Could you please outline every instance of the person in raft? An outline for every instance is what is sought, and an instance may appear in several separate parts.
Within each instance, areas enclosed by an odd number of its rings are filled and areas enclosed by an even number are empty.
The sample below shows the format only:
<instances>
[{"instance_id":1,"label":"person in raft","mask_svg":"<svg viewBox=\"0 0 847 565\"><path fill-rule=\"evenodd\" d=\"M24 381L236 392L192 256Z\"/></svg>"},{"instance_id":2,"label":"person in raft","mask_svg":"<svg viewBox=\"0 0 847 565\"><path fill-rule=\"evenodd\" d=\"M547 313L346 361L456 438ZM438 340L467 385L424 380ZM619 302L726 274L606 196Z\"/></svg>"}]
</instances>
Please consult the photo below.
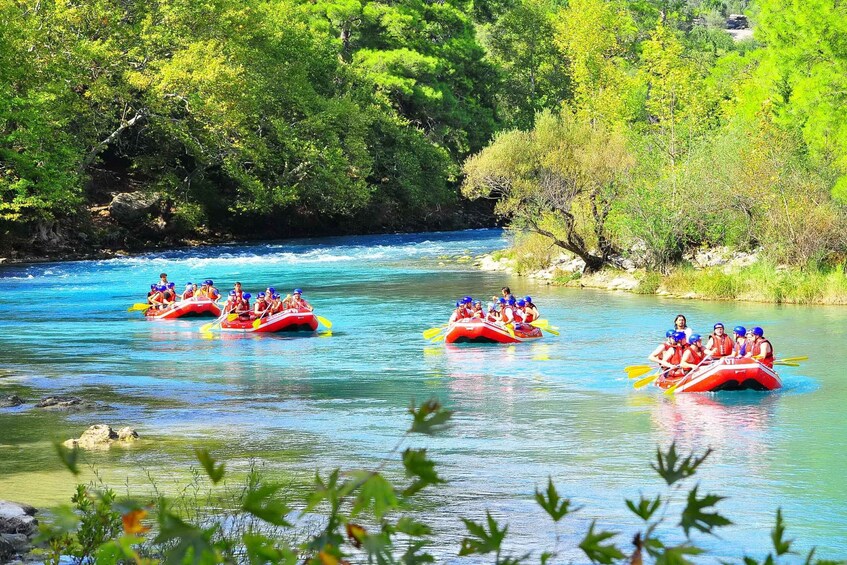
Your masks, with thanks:
<instances>
[{"instance_id":1,"label":"person in raft","mask_svg":"<svg viewBox=\"0 0 847 565\"><path fill-rule=\"evenodd\" d=\"M525 305L524 309L529 319L526 319L527 323L540 319L540 313L537 307L533 302L531 296L525 296L524 299Z\"/></svg>"},{"instance_id":2,"label":"person in raft","mask_svg":"<svg viewBox=\"0 0 847 565\"><path fill-rule=\"evenodd\" d=\"M167 274L163 272L164 273L160 273L160 279L158 283L160 285L162 285L167 286L169 282Z\"/></svg>"},{"instance_id":3,"label":"person in raft","mask_svg":"<svg viewBox=\"0 0 847 565\"><path fill-rule=\"evenodd\" d=\"M724 324L719 322L714 324L713 328L713 332L709 337L706 347L706 351L714 358L719 358L732 356L735 348L735 343L732 337L725 333Z\"/></svg>"},{"instance_id":4,"label":"person in raft","mask_svg":"<svg viewBox=\"0 0 847 565\"><path fill-rule=\"evenodd\" d=\"M684 371L680 366L687 339L683 331L674 331L669 340L669 344L659 361L660 367L665 369L664 373L667 378L677 378L684 375Z\"/></svg>"},{"instance_id":5,"label":"person in raft","mask_svg":"<svg viewBox=\"0 0 847 565\"><path fill-rule=\"evenodd\" d=\"M301 310L313 311L313 307L304 299L302 297L302 289L297 288L292 291L292 296L289 302L289 308Z\"/></svg>"},{"instance_id":6,"label":"person in raft","mask_svg":"<svg viewBox=\"0 0 847 565\"><path fill-rule=\"evenodd\" d=\"M707 358L702 347L702 340L700 334L692 334L688 339L688 344L684 349L679 365L682 370L684 375L689 373L700 366Z\"/></svg>"},{"instance_id":7,"label":"person in raft","mask_svg":"<svg viewBox=\"0 0 847 565\"><path fill-rule=\"evenodd\" d=\"M682 314L678 314L674 321L674 327L675 331L679 331L684 333L687 341L687 338L694 332L691 328L687 326L687 321L686 317Z\"/></svg>"},{"instance_id":8,"label":"person in raft","mask_svg":"<svg viewBox=\"0 0 847 565\"><path fill-rule=\"evenodd\" d=\"M147 301L153 309L157 309L163 305L163 297L162 292L164 292L160 290L160 285L156 284L152 284L148 293L147 297Z\"/></svg>"},{"instance_id":9,"label":"person in raft","mask_svg":"<svg viewBox=\"0 0 847 565\"><path fill-rule=\"evenodd\" d=\"M195 295L197 288L195 284L189 282L185 284L185 289L181 295L181 300L187 300L192 299Z\"/></svg>"},{"instance_id":10,"label":"person in raft","mask_svg":"<svg viewBox=\"0 0 847 565\"><path fill-rule=\"evenodd\" d=\"M671 329L666 332L664 341L656 347L656 349L648 356L648 360L654 363L661 365L661 361L665 353L672 345L672 337L675 332L675 329Z\"/></svg>"},{"instance_id":11,"label":"person in raft","mask_svg":"<svg viewBox=\"0 0 847 565\"><path fill-rule=\"evenodd\" d=\"M744 357L751 357L759 361L764 365L772 369L774 362L774 352L772 344L764 336L763 328L757 326L751 329L752 341L749 347L749 350Z\"/></svg>"}]
</instances>

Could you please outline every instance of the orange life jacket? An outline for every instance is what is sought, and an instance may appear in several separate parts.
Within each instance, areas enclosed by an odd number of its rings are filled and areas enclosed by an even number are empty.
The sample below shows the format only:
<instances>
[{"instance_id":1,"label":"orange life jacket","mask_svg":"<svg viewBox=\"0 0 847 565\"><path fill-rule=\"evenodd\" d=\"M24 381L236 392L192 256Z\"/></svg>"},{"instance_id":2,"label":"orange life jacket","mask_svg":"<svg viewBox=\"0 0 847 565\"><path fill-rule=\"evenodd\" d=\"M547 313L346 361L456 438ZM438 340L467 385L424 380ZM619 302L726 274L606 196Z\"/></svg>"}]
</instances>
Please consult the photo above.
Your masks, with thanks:
<instances>
[{"instance_id":1,"label":"orange life jacket","mask_svg":"<svg viewBox=\"0 0 847 565\"><path fill-rule=\"evenodd\" d=\"M687 362L691 364L698 365L703 360L704 356L702 351L697 351L692 347L688 347L682 357L685 358L685 353L689 354ZM690 372L693 369L685 368L682 370L686 373Z\"/></svg>"},{"instance_id":2,"label":"orange life jacket","mask_svg":"<svg viewBox=\"0 0 847 565\"><path fill-rule=\"evenodd\" d=\"M665 352L666 354L668 350L672 350L672 353L669 358L662 360L672 365L679 365L682 355L682 346L678 345L667 345ZM680 367L676 369L671 369L665 374L666 378L675 378L683 376L684 372Z\"/></svg>"},{"instance_id":3,"label":"orange life jacket","mask_svg":"<svg viewBox=\"0 0 847 565\"><path fill-rule=\"evenodd\" d=\"M194 294L193 290L189 290L184 293L183 294L183 299L186 300L194 297Z\"/></svg>"},{"instance_id":4,"label":"orange life jacket","mask_svg":"<svg viewBox=\"0 0 847 565\"><path fill-rule=\"evenodd\" d=\"M728 334L724 333L722 337L719 337L713 333L711 336L712 340L712 352L713 357L722 357L730 355L733 353L735 345L734 341Z\"/></svg>"},{"instance_id":5,"label":"orange life jacket","mask_svg":"<svg viewBox=\"0 0 847 565\"><path fill-rule=\"evenodd\" d=\"M535 320L535 316L531 310L525 310L524 313L524 322L526 323L530 323Z\"/></svg>"},{"instance_id":6,"label":"orange life jacket","mask_svg":"<svg viewBox=\"0 0 847 565\"><path fill-rule=\"evenodd\" d=\"M773 347L768 340L764 338L756 341L753 345L752 350L753 357L759 357L761 354L761 346L764 342L770 345L770 350L763 359L759 359L761 363L769 367L769 368L773 368L774 355L773 354Z\"/></svg>"}]
</instances>

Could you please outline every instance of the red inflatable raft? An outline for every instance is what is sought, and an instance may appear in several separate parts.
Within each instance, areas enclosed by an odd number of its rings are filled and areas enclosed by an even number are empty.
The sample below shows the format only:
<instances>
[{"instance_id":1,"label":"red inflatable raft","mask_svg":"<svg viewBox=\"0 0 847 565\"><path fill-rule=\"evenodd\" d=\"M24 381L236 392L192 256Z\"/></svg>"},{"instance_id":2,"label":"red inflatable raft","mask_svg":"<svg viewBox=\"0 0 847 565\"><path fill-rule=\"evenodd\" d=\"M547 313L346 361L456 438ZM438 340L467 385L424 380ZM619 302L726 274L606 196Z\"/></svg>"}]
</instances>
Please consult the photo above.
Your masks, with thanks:
<instances>
[{"instance_id":1,"label":"red inflatable raft","mask_svg":"<svg viewBox=\"0 0 847 565\"><path fill-rule=\"evenodd\" d=\"M502 325L478 319L472 320L461 320L450 325L445 336L445 342L450 343L514 343L533 340L543 337L541 329L521 324L520 329L514 329L514 336Z\"/></svg>"},{"instance_id":2,"label":"red inflatable raft","mask_svg":"<svg viewBox=\"0 0 847 565\"><path fill-rule=\"evenodd\" d=\"M679 383L675 390L676 393L685 392L707 392L749 390L765 391L778 389L782 387L781 380L774 370L751 358L731 358L725 357L703 366L689 374L678 378L658 378L655 384L664 390Z\"/></svg>"},{"instance_id":3,"label":"red inflatable raft","mask_svg":"<svg viewBox=\"0 0 847 565\"><path fill-rule=\"evenodd\" d=\"M253 318L239 318L231 321L225 320L221 322L221 331L255 333L269 333L285 331L315 331L318 326L318 321L314 313L306 309L298 310L291 309L269 316L260 319L260 323L256 326Z\"/></svg>"},{"instance_id":4,"label":"red inflatable raft","mask_svg":"<svg viewBox=\"0 0 847 565\"><path fill-rule=\"evenodd\" d=\"M145 312L145 316L149 319L161 320L182 318L183 317L198 317L202 316L217 317L221 316L221 309L219 305L213 301L208 299L188 299L171 305L164 309L158 309L148 308Z\"/></svg>"}]
</instances>

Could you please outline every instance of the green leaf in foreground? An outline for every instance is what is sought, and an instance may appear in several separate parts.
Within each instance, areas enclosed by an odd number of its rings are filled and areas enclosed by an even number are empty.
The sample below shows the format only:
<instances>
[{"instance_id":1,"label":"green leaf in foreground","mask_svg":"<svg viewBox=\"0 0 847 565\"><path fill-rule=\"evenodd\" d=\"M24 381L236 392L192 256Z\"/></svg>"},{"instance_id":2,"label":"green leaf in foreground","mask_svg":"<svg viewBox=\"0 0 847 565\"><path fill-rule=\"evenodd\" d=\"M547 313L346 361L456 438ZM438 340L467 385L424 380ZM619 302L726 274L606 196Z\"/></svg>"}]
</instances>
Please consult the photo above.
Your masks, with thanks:
<instances>
[{"instance_id":1,"label":"green leaf in foreground","mask_svg":"<svg viewBox=\"0 0 847 565\"><path fill-rule=\"evenodd\" d=\"M243 509L253 515L273 525L285 527L290 527L291 525L285 518L291 510L285 503L275 498L276 493L282 488L282 485L276 484L268 484L266 485L260 485L250 489L247 493L243 505Z\"/></svg>"},{"instance_id":2,"label":"green leaf in foreground","mask_svg":"<svg viewBox=\"0 0 847 565\"><path fill-rule=\"evenodd\" d=\"M603 531L595 532L596 521L592 521L589 530L579 546L592 562L607 564L611 564L617 559L622 559L626 556L613 544L605 544L601 543L617 535L613 532Z\"/></svg>"},{"instance_id":3,"label":"green leaf in foreground","mask_svg":"<svg viewBox=\"0 0 847 565\"><path fill-rule=\"evenodd\" d=\"M502 530L499 529L497 521L493 518L489 512L486 512L488 531L486 531L484 524L480 524L464 518L461 519L465 524L470 536L462 540L459 556L463 556L475 554L485 554L499 551L503 540L508 530L508 526L504 526Z\"/></svg>"},{"instance_id":4,"label":"green leaf in foreground","mask_svg":"<svg viewBox=\"0 0 847 565\"><path fill-rule=\"evenodd\" d=\"M80 472L78 468L78 459L80 451L79 448L75 447L71 449L66 448L63 444L57 441L53 443L62 464L75 476L79 475Z\"/></svg>"},{"instance_id":5,"label":"green leaf in foreground","mask_svg":"<svg viewBox=\"0 0 847 565\"><path fill-rule=\"evenodd\" d=\"M555 522L559 521L570 512L571 499L561 499L553 483L551 478L548 477L548 486L546 494L546 499L544 494L536 489L535 498L538 503L548 514Z\"/></svg>"},{"instance_id":6,"label":"green leaf in foreground","mask_svg":"<svg viewBox=\"0 0 847 565\"><path fill-rule=\"evenodd\" d=\"M446 428L449 421L452 416L452 412L443 408L440 402L435 399L430 399L416 409L414 402L410 406L409 411L413 418L413 422L411 428L407 431L410 433L420 433L431 435Z\"/></svg>"},{"instance_id":7,"label":"green leaf in foreground","mask_svg":"<svg viewBox=\"0 0 847 565\"><path fill-rule=\"evenodd\" d=\"M776 554L779 556L790 552L790 548L794 540L785 540L784 537L785 527L780 507L777 510L775 527L772 531L771 536Z\"/></svg>"},{"instance_id":8,"label":"green leaf in foreground","mask_svg":"<svg viewBox=\"0 0 847 565\"><path fill-rule=\"evenodd\" d=\"M704 512L705 509L712 507L725 497L712 494L708 494L701 498L697 497L698 486L696 486L688 493L687 503L686 507L683 511L679 525L684 529L686 536L690 535L690 529L694 528L705 533L711 533L714 528L733 524L730 520L716 512Z\"/></svg>"},{"instance_id":9,"label":"green leaf in foreground","mask_svg":"<svg viewBox=\"0 0 847 565\"><path fill-rule=\"evenodd\" d=\"M662 453L661 449L657 449L657 463L651 465L669 486L680 480L691 476L695 474L696 470L706 459L711 454L712 450L708 449L702 457L697 458L692 454L682 460L676 450L675 441L670 447L666 453Z\"/></svg>"},{"instance_id":10,"label":"green leaf in foreground","mask_svg":"<svg viewBox=\"0 0 847 565\"><path fill-rule=\"evenodd\" d=\"M426 449L414 449L408 448L404 451L402 460L408 477L418 477L409 487L404 490L403 495L410 496L430 485L445 483L446 481L439 477L435 469L435 463L426 457Z\"/></svg>"},{"instance_id":11,"label":"green leaf in foreground","mask_svg":"<svg viewBox=\"0 0 847 565\"><path fill-rule=\"evenodd\" d=\"M353 474L355 481L361 485L358 490L351 514L355 516L367 508L372 507L374 516L380 520L390 510L397 508L399 504L392 485L379 473L360 471Z\"/></svg>"},{"instance_id":12,"label":"green leaf in foreground","mask_svg":"<svg viewBox=\"0 0 847 565\"><path fill-rule=\"evenodd\" d=\"M631 500L627 499L625 500L626 504L631 511L645 521L649 520L661 504L661 496L657 495L657 497L652 500L646 499L642 496L637 506Z\"/></svg>"},{"instance_id":13,"label":"green leaf in foreground","mask_svg":"<svg viewBox=\"0 0 847 565\"><path fill-rule=\"evenodd\" d=\"M216 484L221 481L224 475L224 464L222 463L216 467L216 461L211 456L207 449L195 449L195 453L198 460L200 462L213 484Z\"/></svg>"}]
</instances>

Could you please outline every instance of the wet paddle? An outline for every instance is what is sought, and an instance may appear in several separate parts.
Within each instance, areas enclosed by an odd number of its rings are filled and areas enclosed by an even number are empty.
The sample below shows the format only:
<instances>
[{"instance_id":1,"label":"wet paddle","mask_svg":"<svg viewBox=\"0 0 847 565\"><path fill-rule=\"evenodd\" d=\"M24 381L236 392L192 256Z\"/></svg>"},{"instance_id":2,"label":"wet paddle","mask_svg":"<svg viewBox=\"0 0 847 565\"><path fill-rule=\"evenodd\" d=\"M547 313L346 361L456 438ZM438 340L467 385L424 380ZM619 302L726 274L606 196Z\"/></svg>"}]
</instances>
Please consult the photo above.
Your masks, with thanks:
<instances>
[{"instance_id":1,"label":"wet paddle","mask_svg":"<svg viewBox=\"0 0 847 565\"><path fill-rule=\"evenodd\" d=\"M628 378L633 379L640 377L653 370L653 367L645 365L641 366L629 367L627 368Z\"/></svg>"},{"instance_id":2,"label":"wet paddle","mask_svg":"<svg viewBox=\"0 0 847 565\"><path fill-rule=\"evenodd\" d=\"M658 372L643 378L635 382L633 385L635 389L639 389L653 382L674 368L675 367L671 367L661 372Z\"/></svg>"},{"instance_id":3,"label":"wet paddle","mask_svg":"<svg viewBox=\"0 0 847 565\"><path fill-rule=\"evenodd\" d=\"M423 337L428 340L433 338L439 334L449 326L446 324L441 326L430 328L426 330L422 333Z\"/></svg>"},{"instance_id":4,"label":"wet paddle","mask_svg":"<svg viewBox=\"0 0 847 565\"><path fill-rule=\"evenodd\" d=\"M536 327L551 334L556 336L560 335L557 327L550 325L548 320L544 319L540 319L529 323L530 326Z\"/></svg>"},{"instance_id":5,"label":"wet paddle","mask_svg":"<svg viewBox=\"0 0 847 565\"><path fill-rule=\"evenodd\" d=\"M150 308L154 304L144 303L136 303L127 309L127 311L145 311Z\"/></svg>"},{"instance_id":6,"label":"wet paddle","mask_svg":"<svg viewBox=\"0 0 847 565\"><path fill-rule=\"evenodd\" d=\"M320 323L326 327L327 329L331 329L333 324L328 319L318 315L315 316L319 323Z\"/></svg>"},{"instance_id":7,"label":"wet paddle","mask_svg":"<svg viewBox=\"0 0 847 565\"><path fill-rule=\"evenodd\" d=\"M217 327L219 328L222 322L226 319L228 320L230 316L235 314L230 314L223 312L220 317L213 322L207 323L200 327L200 333L207 333L216 328Z\"/></svg>"}]
</instances>

